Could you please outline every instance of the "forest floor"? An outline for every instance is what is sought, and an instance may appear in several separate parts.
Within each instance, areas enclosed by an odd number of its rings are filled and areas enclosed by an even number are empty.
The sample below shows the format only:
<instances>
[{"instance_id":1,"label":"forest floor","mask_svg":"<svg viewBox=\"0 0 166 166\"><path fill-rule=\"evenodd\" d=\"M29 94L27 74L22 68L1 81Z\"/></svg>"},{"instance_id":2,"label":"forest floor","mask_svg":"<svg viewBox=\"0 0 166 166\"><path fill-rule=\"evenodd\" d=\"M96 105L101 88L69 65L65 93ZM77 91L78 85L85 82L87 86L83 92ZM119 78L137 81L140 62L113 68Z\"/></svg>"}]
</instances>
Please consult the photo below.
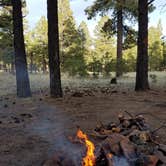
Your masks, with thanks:
<instances>
[{"instance_id":1,"label":"forest floor","mask_svg":"<svg viewBox=\"0 0 166 166\"><path fill-rule=\"evenodd\" d=\"M126 110L134 115L139 113L143 113L151 127L155 129L160 126L166 119L166 88L152 90L145 92L134 92L132 88L122 88L118 85L110 86L103 85L102 87L97 86L89 87L80 87L70 88L68 87L64 88L65 96L61 99L51 99L48 95L48 90L41 90L33 94L33 98L19 99L12 95L6 95L0 98L0 166L41 166L44 161L54 154L56 150L64 150L74 158L76 156L82 158L77 154L81 154L80 149L73 147L71 142L69 141L68 137L75 135L78 126L89 135L96 126L99 121L100 121L107 125L108 122L117 121L117 115L120 113L124 113ZM158 134L161 142L166 144L165 134L166 132L164 128L158 131Z\"/></svg>"}]
</instances>

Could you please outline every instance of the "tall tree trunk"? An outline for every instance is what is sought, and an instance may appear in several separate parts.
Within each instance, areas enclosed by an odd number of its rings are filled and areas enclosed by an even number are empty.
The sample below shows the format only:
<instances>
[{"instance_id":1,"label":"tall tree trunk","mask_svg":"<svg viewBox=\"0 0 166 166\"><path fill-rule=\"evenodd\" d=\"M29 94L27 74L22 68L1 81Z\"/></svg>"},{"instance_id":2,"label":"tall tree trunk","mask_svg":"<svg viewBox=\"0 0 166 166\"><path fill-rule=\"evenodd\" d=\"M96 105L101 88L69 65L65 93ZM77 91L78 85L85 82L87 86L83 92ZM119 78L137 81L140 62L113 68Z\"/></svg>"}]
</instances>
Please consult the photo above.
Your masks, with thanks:
<instances>
[{"instance_id":1,"label":"tall tree trunk","mask_svg":"<svg viewBox=\"0 0 166 166\"><path fill-rule=\"evenodd\" d=\"M48 26L48 49L49 61L50 79L50 93L52 97L62 97L61 79L60 70L60 66L59 49L59 38L58 21L58 0L47 0L47 8Z\"/></svg>"},{"instance_id":2,"label":"tall tree trunk","mask_svg":"<svg viewBox=\"0 0 166 166\"><path fill-rule=\"evenodd\" d=\"M138 3L139 16L138 25L138 43L137 60L136 77L136 83L135 90L138 91L142 91L147 90L149 89L148 74L148 0L139 0Z\"/></svg>"},{"instance_id":3,"label":"tall tree trunk","mask_svg":"<svg viewBox=\"0 0 166 166\"><path fill-rule=\"evenodd\" d=\"M21 0L12 0L13 12L13 26L14 40L15 58L16 75L17 89L17 96L20 97L30 97L31 95L31 93L29 79L27 68L27 62L26 57L24 40L23 29L22 11L22 5Z\"/></svg>"},{"instance_id":4,"label":"tall tree trunk","mask_svg":"<svg viewBox=\"0 0 166 166\"><path fill-rule=\"evenodd\" d=\"M118 4L117 17L117 57L116 72L116 77L118 77L122 75L122 52L123 36L123 6L122 2L119 2L119 0L118 1L119 5Z\"/></svg>"}]
</instances>

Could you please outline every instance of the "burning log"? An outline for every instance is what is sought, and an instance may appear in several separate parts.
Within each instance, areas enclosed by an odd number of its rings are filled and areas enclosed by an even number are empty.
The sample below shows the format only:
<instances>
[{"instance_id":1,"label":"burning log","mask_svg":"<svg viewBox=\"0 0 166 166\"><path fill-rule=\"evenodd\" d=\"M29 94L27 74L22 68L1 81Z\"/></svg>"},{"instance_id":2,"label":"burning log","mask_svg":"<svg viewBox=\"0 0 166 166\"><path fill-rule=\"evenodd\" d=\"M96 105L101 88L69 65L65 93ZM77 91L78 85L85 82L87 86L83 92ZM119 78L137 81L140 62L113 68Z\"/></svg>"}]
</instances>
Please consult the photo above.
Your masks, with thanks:
<instances>
[{"instance_id":1,"label":"burning log","mask_svg":"<svg viewBox=\"0 0 166 166\"><path fill-rule=\"evenodd\" d=\"M122 135L114 133L115 134L111 134L107 139L103 141L102 146L102 147L107 155L107 153L112 153L113 153L113 154L118 156L121 155L122 152L121 151L120 142L124 139L125 139L127 138Z\"/></svg>"},{"instance_id":2,"label":"burning log","mask_svg":"<svg viewBox=\"0 0 166 166\"><path fill-rule=\"evenodd\" d=\"M120 147L122 148L123 154L126 158L126 159L131 160L134 158L136 158L136 150L134 149L136 149L133 143L128 140L130 139L123 139L120 143Z\"/></svg>"},{"instance_id":3,"label":"burning log","mask_svg":"<svg viewBox=\"0 0 166 166\"><path fill-rule=\"evenodd\" d=\"M82 162L80 161L81 166L162 166L166 165L166 145L159 144L154 138L154 133L155 135L156 130L151 130L146 122L144 117L142 115L138 115L134 116L127 112L129 117L122 115L124 114L119 114L118 119L120 120L117 124L112 122L107 125L105 125L101 122L98 124L93 132L89 134L95 138L98 143L96 145L87 138L89 137L78 128L77 136L74 140L70 139L73 144L77 143L82 144L86 147L86 153L84 157L82 157ZM62 153L57 153L51 161L47 161L44 166L68 166L70 162L70 166L78 166L78 164L74 165L66 155Z\"/></svg>"},{"instance_id":4,"label":"burning log","mask_svg":"<svg viewBox=\"0 0 166 166\"><path fill-rule=\"evenodd\" d=\"M87 135L83 133L79 128L77 132L77 136L79 139L83 139L85 143L87 150L87 151L86 155L83 159L82 165L85 166L94 166L95 164L95 158L96 158L94 154L95 147L93 143L88 139Z\"/></svg>"}]
</instances>

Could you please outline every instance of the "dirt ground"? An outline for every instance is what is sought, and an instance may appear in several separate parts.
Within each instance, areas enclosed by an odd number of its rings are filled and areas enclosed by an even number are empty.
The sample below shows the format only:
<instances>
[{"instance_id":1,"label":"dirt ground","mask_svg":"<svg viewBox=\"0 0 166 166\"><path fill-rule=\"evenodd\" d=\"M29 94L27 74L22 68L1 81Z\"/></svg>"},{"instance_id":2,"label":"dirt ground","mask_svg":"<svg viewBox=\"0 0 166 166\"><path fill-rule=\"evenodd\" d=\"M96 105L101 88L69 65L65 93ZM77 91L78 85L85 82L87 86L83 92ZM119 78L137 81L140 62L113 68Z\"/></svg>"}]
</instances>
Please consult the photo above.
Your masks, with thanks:
<instances>
[{"instance_id":1,"label":"dirt ground","mask_svg":"<svg viewBox=\"0 0 166 166\"><path fill-rule=\"evenodd\" d=\"M104 88L100 89L95 89L85 90L81 93L74 93L67 89L65 96L61 99L52 99L47 96L48 92L43 92L39 94L34 94L31 99L18 99L13 96L0 97L0 166L41 166L44 161L54 154L56 150L62 149L70 153L70 155L75 153L79 154L79 150L74 150L68 138L70 136L74 136L78 125L81 129L88 134L95 128L96 124L100 121L104 123L112 122L117 120L117 115L125 111L126 110L134 115L142 112L153 129L154 129L160 126L166 119L166 91L153 90L146 92L136 92L125 90L126 91ZM159 141L166 144L166 129L164 128L158 131Z\"/></svg>"}]
</instances>

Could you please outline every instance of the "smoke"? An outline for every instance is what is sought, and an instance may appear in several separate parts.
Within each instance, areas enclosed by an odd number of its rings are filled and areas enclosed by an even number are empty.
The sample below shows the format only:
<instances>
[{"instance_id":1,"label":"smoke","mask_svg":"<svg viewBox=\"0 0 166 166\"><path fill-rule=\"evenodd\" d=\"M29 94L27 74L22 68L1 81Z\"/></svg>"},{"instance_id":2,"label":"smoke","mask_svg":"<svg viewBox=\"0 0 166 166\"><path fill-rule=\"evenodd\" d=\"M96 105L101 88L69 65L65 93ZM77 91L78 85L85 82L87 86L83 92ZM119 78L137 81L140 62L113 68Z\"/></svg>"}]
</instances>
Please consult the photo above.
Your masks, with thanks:
<instances>
[{"instance_id":1,"label":"smoke","mask_svg":"<svg viewBox=\"0 0 166 166\"><path fill-rule=\"evenodd\" d=\"M69 166L67 165L74 166L81 166L81 162L86 153L86 147L80 143L79 142L77 143L73 142L68 138L70 137L75 138L77 129L75 125L71 122L68 114L67 113L65 114L62 110L58 110L54 108L56 107L46 105L42 105L38 118L39 118L37 123L33 124L32 123L33 127L29 125L30 129L34 128L32 132L41 137L46 141L48 142L50 147L49 148L48 156L45 157L59 159L63 166Z\"/></svg>"},{"instance_id":2,"label":"smoke","mask_svg":"<svg viewBox=\"0 0 166 166\"><path fill-rule=\"evenodd\" d=\"M69 165L70 162L70 166L79 166L83 165L81 163L82 159L85 154L86 150L85 146L84 146L79 143L74 143L70 142L70 141L67 137L63 136L61 136L57 138L56 141L54 149L56 149L55 152L55 157L57 154L59 159L60 157L62 165L67 166Z\"/></svg>"}]
</instances>

